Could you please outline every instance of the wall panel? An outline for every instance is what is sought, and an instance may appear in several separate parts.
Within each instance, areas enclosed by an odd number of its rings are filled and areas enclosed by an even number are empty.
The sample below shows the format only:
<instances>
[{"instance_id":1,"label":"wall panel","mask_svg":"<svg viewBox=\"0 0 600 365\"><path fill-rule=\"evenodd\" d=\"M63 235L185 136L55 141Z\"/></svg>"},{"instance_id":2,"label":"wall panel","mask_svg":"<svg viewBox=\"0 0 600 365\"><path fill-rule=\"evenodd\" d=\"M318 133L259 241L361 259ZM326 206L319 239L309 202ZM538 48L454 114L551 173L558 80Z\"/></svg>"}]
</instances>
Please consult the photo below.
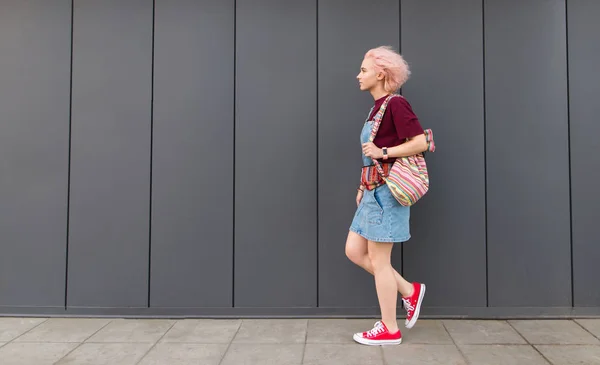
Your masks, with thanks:
<instances>
[{"instance_id":1,"label":"wall panel","mask_svg":"<svg viewBox=\"0 0 600 365\"><path fill-rule=\"evenodd\" d=\"M597 69L600 59L600 44L598 35L600 34L600 2L589 0L567 1L568 23L570 126L571 177L573 240L573 273L574 305L584 307L600 306L600 291L597 278L600 277L600 267L597 262L600 257L600 235L596 226L599 219L600 193L597 188L600 180L600 158L598 158L596 138L600 132L600 126L597 121L600 114L600 105L597 100L600 90L600 74Z\"/></svg>"},{"instance_id":2,"label":"wall panel","mask_svg":"<svg viewBox=\"0 0 600 365\"><path fill-rule=\"evenodd\" d=\"M148 306L148 290L151 113L152 69L152 40L153 4L151 0L104 1L76 0L74 10L71 187L70 214L70 236L67 304L71 306L132 307Z\"/></svg>"},{"instance_id":3,"label":"wall panel","mask_svg":"<svg viewBox=\"0 0 600 365\"><path fill-rule=\"evenodd\" d=\"M0 230L2 237L0 244L0 306L64 306L68 185L69 119L71 36L71 1L24 1L0 1L0 104Z\"/></svg>"},{"instance_id":4,"label":"wall panel","mask_svg":"<svg viewBox=\"0 0 600 365\"><path fill-rule=\"evenodd\" d=\"M534 0L525 2L513 0L503 2L485 1L486 141L488 234L489 306L571 306L571 282L568 137L565 2L561 1Z\"/></svg>"},{"instance_id":5,"label":"wall panel","mask_svg":"<svg viewBox=\"0 0 600 365\"><path fill-rule=\"evenodd\" d=\"M234 306L239 307L299 307L316 306L317 258L317 191L316 88L316 3L296 0L254 0L237 2L236 17L236 96L235 123L235 241Z\"/></svg>"},{"instance_id":6,"label":"wall panel","mask_svg":"<svg viewBox=\"0 0 600 365\"><path fill-rule=\"evenodd\" d=\"M233 265L233 172L234 22L234 2L219 0L204 1L182 0L156 1L154 80L154 103L152 185L151 306L215 307L232 305Z\"/></svg>"}]
</instances>

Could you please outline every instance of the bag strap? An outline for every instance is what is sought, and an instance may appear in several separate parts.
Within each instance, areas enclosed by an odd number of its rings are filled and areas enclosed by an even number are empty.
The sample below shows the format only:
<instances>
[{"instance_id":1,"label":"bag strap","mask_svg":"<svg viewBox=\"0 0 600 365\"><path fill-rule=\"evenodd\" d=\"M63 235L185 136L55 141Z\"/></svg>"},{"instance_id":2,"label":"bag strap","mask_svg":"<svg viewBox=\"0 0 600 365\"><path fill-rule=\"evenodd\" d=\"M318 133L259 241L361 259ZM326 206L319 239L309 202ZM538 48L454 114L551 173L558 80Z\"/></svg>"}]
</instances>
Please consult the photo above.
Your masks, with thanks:
<instances>
[{"instance_id":1,"label":"bag strap","mask_svg":"<svg viewBox=\"0 0 600 365\"><path fill-rule=\"evenodd\" d=\"M370 142L373 142L378 130L389 101L394 97L400 96L396 94L392 94L387 97L374 117L374 121L369 139ZM378 172L382 178L386 176L379 162L374 158L372 158Z\"/></svg>"}]
</instances>

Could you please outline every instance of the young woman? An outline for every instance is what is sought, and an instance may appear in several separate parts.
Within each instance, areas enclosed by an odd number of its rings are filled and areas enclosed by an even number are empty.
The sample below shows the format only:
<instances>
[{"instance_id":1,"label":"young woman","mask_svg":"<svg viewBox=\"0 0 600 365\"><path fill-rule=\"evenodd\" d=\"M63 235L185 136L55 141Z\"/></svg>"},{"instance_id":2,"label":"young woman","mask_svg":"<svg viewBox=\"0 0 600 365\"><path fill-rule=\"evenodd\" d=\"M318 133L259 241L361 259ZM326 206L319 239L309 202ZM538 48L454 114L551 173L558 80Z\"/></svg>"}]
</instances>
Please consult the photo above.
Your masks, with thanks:
<instances>
[{"instance_id":1,"label":"young woman","mask_svg":"<svg viewBox=\"0 0 600 365\"><path fill-rule=\"evenodd\" d=\"M377 294L382 316L382 320L375 323L374 328L366 332L354 334L354 340L362 344L371 345L400 344L402 336L396 320L397 295L399 291L407 314L405 326L410 329L417 320L425 291L425 285L420 283L408 283L391 265L391 253L394 242L406 242L410 237L409 227L410 207L401 205L395 199L374 166L373 158L380 162L386 175L396 158L413 155L426 151L428 147L426 137L418 119L406 99L394 93L407 81L410 74L409 68L403 57L388 47L379 47L368 51L365 55L357 78L362 91L368 91L374 99L374 105L362 129L361 136L363 166L356 199L357 207L346 242L346 254L348 258L374 276ZM373 120L380 108L387 100L387 105L373 143L368 141L373 125Z\"/></svg>"}]
</instances>

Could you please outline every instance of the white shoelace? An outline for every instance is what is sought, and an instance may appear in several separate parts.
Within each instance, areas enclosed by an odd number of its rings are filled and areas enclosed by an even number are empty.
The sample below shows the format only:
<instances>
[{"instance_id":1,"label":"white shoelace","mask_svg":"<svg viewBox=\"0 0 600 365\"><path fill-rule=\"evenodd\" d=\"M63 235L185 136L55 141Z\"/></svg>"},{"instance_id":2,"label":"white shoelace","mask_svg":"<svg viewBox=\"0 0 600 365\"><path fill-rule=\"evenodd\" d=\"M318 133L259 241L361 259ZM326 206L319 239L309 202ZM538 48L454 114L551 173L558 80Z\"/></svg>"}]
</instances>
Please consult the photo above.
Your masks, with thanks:
<instances>
[{"instance_id":1,"label":"white shoelace","mask_svg":"<svg viewBox=\"0 0 600 365\"><path fill-rule=\"evenodd\" d=\"M412 306L409 299L406 299L402 298L402 300L404 304L404 308L405 308L407 312L413 311L415 310L414 306Z\"/></svg>"},{"instance_id":2,"label":"white shoelace","mask_svg":"<svg viewBox=\"0 0 600 365\"><path fill-rule=\"evenodd\" d=\"M367 336L370 337L376 336L378 334L384 331L384 329L380 322L377 322L375 327L371 330L367 332Z\"/></svg>"}]
</instances>

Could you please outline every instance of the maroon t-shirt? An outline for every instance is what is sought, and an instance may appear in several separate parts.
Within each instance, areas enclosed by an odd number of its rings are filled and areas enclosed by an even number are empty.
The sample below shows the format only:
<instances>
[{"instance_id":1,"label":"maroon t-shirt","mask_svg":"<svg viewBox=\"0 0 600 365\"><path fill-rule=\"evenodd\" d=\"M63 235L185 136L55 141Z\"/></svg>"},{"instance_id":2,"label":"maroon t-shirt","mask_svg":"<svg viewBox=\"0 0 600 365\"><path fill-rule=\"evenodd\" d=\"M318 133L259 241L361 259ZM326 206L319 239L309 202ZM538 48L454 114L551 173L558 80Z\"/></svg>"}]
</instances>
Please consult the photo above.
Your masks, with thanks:
<instances>
[{"instance_id":1,"label":"maroon t-shirt","mask_svg":"<svg viewBox=\"0 0 600 365\"><path fill-rule=\"evenodd\" d=\"M411 138L424 133L423 129L409 102L403 96L398 96L391 99L388 104L377 133L373 142L379 148L386 147L391 148L404 143L407 138ZM387 96L387 95L379 99L375 100L375 105L368 119L372 121ZM395 158L389 158L384 162L393 162Z\"/></svg>"}]
</instances>

